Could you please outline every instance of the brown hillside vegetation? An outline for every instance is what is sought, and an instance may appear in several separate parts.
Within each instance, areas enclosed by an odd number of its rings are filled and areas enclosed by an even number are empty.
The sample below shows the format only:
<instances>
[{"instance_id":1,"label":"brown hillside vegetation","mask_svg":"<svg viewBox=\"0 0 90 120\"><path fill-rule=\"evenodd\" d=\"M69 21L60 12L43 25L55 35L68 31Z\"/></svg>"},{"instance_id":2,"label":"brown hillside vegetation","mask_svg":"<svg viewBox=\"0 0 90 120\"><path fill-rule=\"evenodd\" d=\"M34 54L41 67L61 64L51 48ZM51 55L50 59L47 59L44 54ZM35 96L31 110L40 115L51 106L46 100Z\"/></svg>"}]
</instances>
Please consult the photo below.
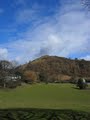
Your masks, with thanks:
<instances>
[{"instance_id":1,"label":"brown hillside vegetation","mask_svg":"<svg viewBox=\"0 0 90 120\"><path fill-rule=\"evenodd\" d=\"M61 57L53 56L45 56L41 57L28 63L28 64L23 65L19 67L18 67L17 71L22 74L24 74L24 72L29 71L33 71L35 75L35 72L37 76L37 80L40 81L44 81L48 82L47 81L51 82L55 81L53 82L57 81L59 82L63 80L69 80L74 78L75 79L77 77L84 77L89 78L90 76L90 61L86 61L82 59L82 60L75 59L75 60L70 59Z\"/></svg>"}]
</instances>

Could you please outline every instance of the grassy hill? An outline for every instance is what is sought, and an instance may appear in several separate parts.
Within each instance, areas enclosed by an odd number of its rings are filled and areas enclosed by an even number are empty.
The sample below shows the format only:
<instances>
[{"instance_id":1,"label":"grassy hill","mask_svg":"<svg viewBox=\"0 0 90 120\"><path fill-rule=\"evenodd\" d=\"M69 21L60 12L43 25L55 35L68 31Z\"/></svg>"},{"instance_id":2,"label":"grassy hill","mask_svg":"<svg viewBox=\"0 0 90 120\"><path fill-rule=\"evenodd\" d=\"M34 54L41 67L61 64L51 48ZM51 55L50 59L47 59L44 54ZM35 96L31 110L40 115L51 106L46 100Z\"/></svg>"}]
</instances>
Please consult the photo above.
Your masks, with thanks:
<instances>
[{"instance_id":1,"label":"grassy hill","mask_svg":"<svg viewBox=\"0 0 90 120\"><path fill-rule=\"evenodd\" d=\"M68 109L77 110L86 111L90 112L90 85L89 88L85 90L81 90L77 89L76 88L74 85L70 84L38 84L34 84L32 85L26 85L19 87L18 87L15 89L1 89L0 92L0 107L1 109L5 108L35 108L58 109Z\"/></svg>"}]
</instances>

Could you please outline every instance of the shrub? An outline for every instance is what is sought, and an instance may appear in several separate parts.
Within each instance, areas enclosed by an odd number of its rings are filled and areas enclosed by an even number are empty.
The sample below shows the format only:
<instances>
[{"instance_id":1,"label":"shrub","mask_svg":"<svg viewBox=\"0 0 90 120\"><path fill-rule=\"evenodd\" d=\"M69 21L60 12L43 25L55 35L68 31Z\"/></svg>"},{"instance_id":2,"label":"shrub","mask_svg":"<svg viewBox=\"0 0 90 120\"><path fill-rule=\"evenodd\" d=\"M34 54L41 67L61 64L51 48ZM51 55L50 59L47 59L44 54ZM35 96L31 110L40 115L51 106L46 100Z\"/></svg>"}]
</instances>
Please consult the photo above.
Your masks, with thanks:
<instances>
[{"instance_id":1,"label":"shrub","mask_svg":"<svg viewBox=\"0 0 90 120\"><path fill-rule=\"evenodd\" d=\"M81 89L85 89L87 87L87 83L86 83L85 79L81 78L79 80L78 78L77 87L79 87Z\"/></svg>"}]
</instances>

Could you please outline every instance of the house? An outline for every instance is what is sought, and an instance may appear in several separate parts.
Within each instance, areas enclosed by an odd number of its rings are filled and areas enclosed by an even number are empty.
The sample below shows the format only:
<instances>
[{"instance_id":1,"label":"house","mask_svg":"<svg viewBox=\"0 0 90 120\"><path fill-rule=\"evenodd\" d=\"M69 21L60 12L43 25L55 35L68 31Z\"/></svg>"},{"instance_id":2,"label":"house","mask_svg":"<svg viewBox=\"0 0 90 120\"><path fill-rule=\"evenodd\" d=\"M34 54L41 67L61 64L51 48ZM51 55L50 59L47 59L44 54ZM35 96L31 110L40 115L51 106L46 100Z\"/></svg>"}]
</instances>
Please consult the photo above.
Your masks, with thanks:
<instances>
[{"instance_id":1,"label":"house","mask_svg":"<svg viewBox=\"0 0 90 120\"><path fill-rule=\"evenodd\" d=\"M21 76L18 76L14 74L9 74L11 75L6 76L3 78L2 79L2 84L0 84L1 87L8 88L14 88L21 85Z\"/></svg>"}]
</instances>

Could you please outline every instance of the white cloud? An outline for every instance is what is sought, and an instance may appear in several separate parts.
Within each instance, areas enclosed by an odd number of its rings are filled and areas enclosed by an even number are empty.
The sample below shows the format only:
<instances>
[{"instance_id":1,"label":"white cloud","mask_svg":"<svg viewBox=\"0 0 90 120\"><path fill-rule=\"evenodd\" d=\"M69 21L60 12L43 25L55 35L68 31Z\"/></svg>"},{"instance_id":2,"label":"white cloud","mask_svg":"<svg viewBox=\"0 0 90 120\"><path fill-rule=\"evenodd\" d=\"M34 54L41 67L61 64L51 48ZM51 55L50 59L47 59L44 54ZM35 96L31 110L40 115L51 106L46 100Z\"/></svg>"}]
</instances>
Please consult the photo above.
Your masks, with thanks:
<instances>
[{"instance_id":1,"label":"white cloud","mask_svg":"<svg viewBox=\"0 0 90 120\"><path fill-rule=\"evenodd\" d=\"M88 12L84 10L83 11L83 6L80 5L82 4L76 3L75 2L71 4L67 4L58 9L56 14L52 17L51 17L44 21L42 20L43 21L42 24L38 24L31 32L31 30L28 26L28 30L23 34L23 39L17 39L15 42L9 43L5 46L8 46L9 50L9 55L11 59L15 58L17 60L21 62L22 61L24 62L39 56L47 54L53 55L57 55L67 57L75 57L75 58L79 56L80 58L83 57L83 53L86 59L88 58L88 57L90 53L90 46L89 48L90 40L90 18L89 14L85 14ZM34 14L36 17L36 12L32 10L28 9L25 9L25 10L18 13L18 17L17 20L23 23L24 22L33 18L34 18Z\"/></svg>"},{"instance_id":2,"label":"white cloud","mask_svg":"<svg viewBox=\"0 0 90 120\"><path fill-rule=\"evenodd\" d=\"M17 15L16 18L17 23L22 24L23 23L27 23L33 20L34 20L34 19L36 16L36 11L29 9L22 9L24 10L20 10Z\"/></svg>"},{"instance_id":3,"label":"white cloud","mask_svg":"<svg viewBox=\"0 0 90 120\"><path fill-rule=\"evenodd\" d=\"M29 3L27 1L23 0L24 1L20 0L22 4L23 1L24 5L27 5L25 6L24 6L19 9L18 8L16 14L15 19L18 25L19 24L29 24L33 22L33 21L36 22L39 18L40 20L40 16L41 8L37 3L32 4L31 8L30 6L29 8L28 5Z\"/></svg>"},{"instance_id":4,"label":"white cloud","mask_svg":"<svg viewBox=\"0 0 90 120\"><path fill-rule=\"evenodd\" d=\"M90 62L90 55L86 55L86 56L79 58L82 59L89 60Z\"/></svg>"},{"instance_id":5,"label":"white cloud","mask_svg":"<svg viewBox=\"0 0 90 120\"><path fill-rule=\"evenodd\" d=\"M8 50L4 48L0 48L0 60L7 59L8 55Z\"/></svg>"}]
</instances>

